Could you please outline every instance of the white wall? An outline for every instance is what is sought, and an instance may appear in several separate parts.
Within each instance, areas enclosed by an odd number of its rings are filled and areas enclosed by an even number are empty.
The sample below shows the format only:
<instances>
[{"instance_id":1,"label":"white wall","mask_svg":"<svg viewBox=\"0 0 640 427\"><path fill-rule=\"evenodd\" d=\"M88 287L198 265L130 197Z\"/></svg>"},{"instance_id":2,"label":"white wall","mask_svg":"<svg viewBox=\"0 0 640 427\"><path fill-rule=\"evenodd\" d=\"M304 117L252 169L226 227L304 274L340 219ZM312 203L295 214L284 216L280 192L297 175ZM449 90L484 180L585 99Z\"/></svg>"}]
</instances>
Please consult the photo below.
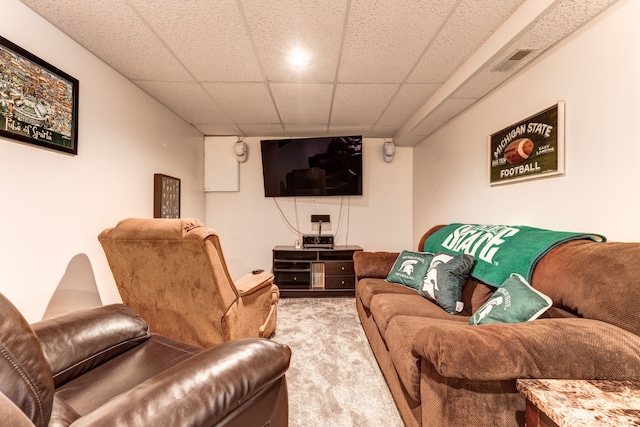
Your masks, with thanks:
<instances>
[{"instance_id":1,"label":"white wall","mask_svg":"<svg viewBox=\"0 0 640 427\"><path fill-rule=\"evenodd\" d=\"M108 303L121 301L97 237L102 230L127 217L153 217L153 173L162 173L182 178L182 216L204 218L205 203L203 190L203 136L192 127L171 113L132 84L41 18L17 0L4 0L2 6L2 26L1 35L80 80L78 156L72 156L0 138L0 162L2 242L0 246L0 290L19 308L29 321L40 320L52 299L65 305L64 310L72 310L86 303ZM100 293L96 301L96 287Z\"/></svg>"},{"instance_id":2,"label":"white wall","mask_svg":"<svg viewBox=\"0 0 640 427\"><path fill-rule=\"evenodd\" d=\"M322 232L336 234L336 245L358 245L369 251L385 250L392 251L413 248L411 196L412 156L413 148L397 147L395 157L391 163L385 163L382 157L382 139L363 139L363 196L341 197L264 198L260 144L260 138L247 138L248 160L240 165L240 192L212 192L206 194L206 225L218 230L227 263L234 279L256 268L271 270L272 250L275 245L293 245L297 235L288 229L275 204L276 200L286 219L303 233L318 232L311 227L310 214L331 214L331 229L323 225ZM230 143L229 155L233 156L232 143Z\"/></svg>"},{"instance_id":3,"label":"white wall","mask_svg":"<svg viewBox=\"0 0 640 427\"><path fill-rule=\"evenodd\" d=\"M621 0L596 19L535 61L530 68L508 82L446 126L414 148L414 237L438 223L462 222L496 224L522 224L561 230L600 232L611 241L640 241L640 198L638 191L640 180L640 143L638 128L640 117L640 32L638 24L640 2L633 0ZM487 136L554 104L559 100L566 100L566 176L556 177L492 187L487 184L488 153Z\"/></svg>"}]
</instances>

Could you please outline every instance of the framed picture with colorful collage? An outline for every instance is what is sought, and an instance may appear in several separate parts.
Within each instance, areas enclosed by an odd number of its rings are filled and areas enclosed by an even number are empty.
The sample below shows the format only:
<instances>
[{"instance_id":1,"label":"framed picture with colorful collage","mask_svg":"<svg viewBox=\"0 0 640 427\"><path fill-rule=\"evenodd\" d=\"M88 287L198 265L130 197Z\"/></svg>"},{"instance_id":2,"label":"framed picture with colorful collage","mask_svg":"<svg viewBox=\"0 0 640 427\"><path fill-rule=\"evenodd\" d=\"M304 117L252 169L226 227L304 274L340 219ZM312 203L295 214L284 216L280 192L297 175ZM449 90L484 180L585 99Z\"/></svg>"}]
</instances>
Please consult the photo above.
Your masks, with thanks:
<instances>
[{"instance_id":1,"label":"framed picture with colorful collage","mask_svg":"<svg viewBox=\"0 0 640 427\"><path fill-rule=\"evenodd\" d=\"M78 148L78 102L79 84L78 80L4 38L0 36L0 136L35 145L76 155Z\"/></svg>"}]
</instances>

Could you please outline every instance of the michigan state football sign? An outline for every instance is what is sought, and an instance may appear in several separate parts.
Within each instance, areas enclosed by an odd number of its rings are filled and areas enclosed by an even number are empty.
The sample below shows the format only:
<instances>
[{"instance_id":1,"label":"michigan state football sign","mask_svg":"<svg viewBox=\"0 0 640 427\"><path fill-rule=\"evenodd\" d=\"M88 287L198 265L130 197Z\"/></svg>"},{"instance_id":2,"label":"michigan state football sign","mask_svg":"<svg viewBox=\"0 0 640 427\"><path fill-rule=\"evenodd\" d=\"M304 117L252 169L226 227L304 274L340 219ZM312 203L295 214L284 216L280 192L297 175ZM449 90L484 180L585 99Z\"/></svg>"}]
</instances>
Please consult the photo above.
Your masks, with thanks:
<instances>
[{"instance_id":1,"label":"michigan state football sign","mask_svg":"<svg viewBox=\"0 0 640 427\"><path fill-rule=\"evenodd\" d=\"M489 181L491 185L560 174L564 173L564 102L560 101L555 105L537 114L492 134L489 138Z\"/></svg>"}]
</instances>

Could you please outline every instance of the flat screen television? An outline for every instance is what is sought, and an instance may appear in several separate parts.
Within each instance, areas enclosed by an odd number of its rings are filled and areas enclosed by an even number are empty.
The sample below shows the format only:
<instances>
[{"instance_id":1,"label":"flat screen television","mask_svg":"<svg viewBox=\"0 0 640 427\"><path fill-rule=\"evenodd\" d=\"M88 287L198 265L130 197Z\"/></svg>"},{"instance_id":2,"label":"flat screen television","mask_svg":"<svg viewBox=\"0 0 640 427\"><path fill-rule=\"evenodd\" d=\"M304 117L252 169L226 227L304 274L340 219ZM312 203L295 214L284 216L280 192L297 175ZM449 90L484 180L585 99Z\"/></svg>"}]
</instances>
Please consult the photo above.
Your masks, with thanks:
<instances>
[{"instance_id":1,"label":"flat screen television","mask_svg":"<svg viewBox=\"0 0 640 427\"><path fill-rule=\"evenodd\" d=\"M265 197L306 196L345 196L362 195L362 136L343 136L341 137L327 137L261 140L261 149Z\"/></svg>"}]
</instances>

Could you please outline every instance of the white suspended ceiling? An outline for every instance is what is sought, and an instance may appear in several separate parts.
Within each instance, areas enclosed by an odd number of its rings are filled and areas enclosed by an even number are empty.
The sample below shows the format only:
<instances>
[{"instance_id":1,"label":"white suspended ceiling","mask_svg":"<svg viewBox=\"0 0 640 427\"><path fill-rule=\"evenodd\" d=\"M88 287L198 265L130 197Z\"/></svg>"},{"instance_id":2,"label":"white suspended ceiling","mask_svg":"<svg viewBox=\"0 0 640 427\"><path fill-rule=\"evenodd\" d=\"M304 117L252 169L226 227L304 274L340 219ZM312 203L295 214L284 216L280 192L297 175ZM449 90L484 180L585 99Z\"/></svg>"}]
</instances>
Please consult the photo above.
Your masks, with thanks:
<instances>
[{"instance_id":1,"label":"white suspended ceiling","mask_svg":"<svg viewBox=\"0 0 640 427\"><path fill-rule=\"evenodd\" d=\"M206 135L273 136L311 136L361 134L366 137L394 138L397 145L413 146L531 62L536 57L580 27L618 0L179 0L22 0L24 3ZM287 60L295 47L308 53L308 65L295 70ZM531 50L521 61L507 61L520 50Z\"/></svg>"}]
</instances>

